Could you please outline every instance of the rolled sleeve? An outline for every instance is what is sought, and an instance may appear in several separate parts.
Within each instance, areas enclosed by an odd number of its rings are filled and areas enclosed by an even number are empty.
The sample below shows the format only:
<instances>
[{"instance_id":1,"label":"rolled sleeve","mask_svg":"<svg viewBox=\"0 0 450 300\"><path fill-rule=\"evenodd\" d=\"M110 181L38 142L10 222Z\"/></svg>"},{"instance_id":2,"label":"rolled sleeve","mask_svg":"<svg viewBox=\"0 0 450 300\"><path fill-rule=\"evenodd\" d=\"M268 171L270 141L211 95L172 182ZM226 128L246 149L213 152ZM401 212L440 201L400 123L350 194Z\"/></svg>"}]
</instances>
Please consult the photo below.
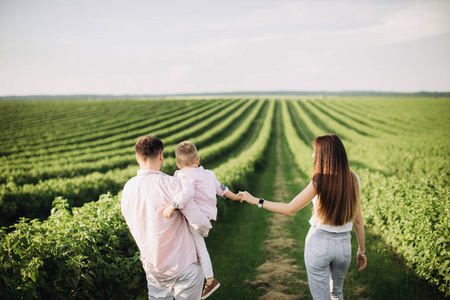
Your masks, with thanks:
<instances>
[{"instance_id":1,"label":"rolled sleeve","mask_svg":"<svg viewBox=\"0 0 450 300\"><path fill-rule=\"evenodd\" d=\"M225 198L224 194L228 191L229 191L228 187L216 180L216 194L222 196L224 198Z\"/></svg>"}]
</instances>

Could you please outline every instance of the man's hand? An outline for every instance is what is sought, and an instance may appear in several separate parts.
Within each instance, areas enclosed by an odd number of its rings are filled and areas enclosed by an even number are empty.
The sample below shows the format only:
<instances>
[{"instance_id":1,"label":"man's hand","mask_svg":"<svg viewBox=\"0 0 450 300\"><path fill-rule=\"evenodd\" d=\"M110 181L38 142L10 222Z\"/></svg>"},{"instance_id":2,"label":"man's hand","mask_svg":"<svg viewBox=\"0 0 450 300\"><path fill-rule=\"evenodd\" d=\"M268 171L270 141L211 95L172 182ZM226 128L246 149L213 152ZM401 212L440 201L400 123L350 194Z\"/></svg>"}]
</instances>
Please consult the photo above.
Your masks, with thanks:
<instances>
[{"instance_id":1,"label":"man's hand","mask_svg":"<svg viewBox=\"0 0 450 300\"><path fill-rule=\"evenodd\" d=\"M169 206L165 208L163 212L163 216L167 218L170 218L173 213L175 212L176 208L174 206L170 205Z\"/></svg>"}]
</instances>

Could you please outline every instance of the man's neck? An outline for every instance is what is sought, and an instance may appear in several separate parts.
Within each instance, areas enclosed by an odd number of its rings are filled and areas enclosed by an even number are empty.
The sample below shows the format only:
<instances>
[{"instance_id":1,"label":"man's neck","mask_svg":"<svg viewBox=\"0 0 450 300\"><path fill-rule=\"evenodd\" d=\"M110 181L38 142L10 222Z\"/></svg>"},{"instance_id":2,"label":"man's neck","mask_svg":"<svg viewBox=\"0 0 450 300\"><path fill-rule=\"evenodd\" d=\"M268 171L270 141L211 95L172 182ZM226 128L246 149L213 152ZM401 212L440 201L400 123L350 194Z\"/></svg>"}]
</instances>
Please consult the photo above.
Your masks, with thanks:
<instances>
[{"instance_id":1,"label":"man's neck","mask_svg":"<svg viewBox=\"0 0 450 300\"><path fill-rule=\"evenodd\" d=\"M145 164L140 164L140 168L141 170L145 170L160 171L161 170L161 166L158 164L144 163Z\"/></svg>"}]
</instances>

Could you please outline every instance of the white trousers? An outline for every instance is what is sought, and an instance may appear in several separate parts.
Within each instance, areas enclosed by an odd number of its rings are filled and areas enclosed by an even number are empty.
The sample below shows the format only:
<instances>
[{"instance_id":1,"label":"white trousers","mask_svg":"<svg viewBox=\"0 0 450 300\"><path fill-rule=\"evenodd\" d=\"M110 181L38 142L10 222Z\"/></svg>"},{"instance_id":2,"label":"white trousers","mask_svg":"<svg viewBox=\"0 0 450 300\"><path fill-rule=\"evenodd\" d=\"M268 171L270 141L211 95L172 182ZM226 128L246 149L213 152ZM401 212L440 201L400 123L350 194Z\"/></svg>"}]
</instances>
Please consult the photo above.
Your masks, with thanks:
<instances>
[{"instance_id":1,"label":"white trousers","mask_svg":"<svg viewBox=\"0 0 450 300\"><path fill-rule=\"evenodd\" d=\"M191 233L193 237L197 252L198 259L199 259L202 270L203 270L204 276L206 279L214 276L212 264L205 242L204 237L202 237L190 224L189 227Z\"/></svg>"},{"instance_id":2,"label":"white trousers","mask_svg":"<svg viewBox=\"0 0 450 300\"><path fill-rule=\"evenodd\" d=\"M306 238L304 256L307 271L309 287L314 300L344 299L342 291L345 277L351 261L351 236L349 232L338 233L334 233L318 229L311 227Z\"/></svg>"},{"instance_id":3,"label":"white trousers","mask_svg":"<svg viewBox=\"0 0 450 300\"><path fill-rule=\"evenodd\" d=\"M199 265L191 264L175 279L167 281L155 281L147 276L148 291L149 299L152 300L158 299L159 300L173 300L174 298L177 300L197 300L201 298L203 287L203 273Z\"/></svg>"}]
</instances>

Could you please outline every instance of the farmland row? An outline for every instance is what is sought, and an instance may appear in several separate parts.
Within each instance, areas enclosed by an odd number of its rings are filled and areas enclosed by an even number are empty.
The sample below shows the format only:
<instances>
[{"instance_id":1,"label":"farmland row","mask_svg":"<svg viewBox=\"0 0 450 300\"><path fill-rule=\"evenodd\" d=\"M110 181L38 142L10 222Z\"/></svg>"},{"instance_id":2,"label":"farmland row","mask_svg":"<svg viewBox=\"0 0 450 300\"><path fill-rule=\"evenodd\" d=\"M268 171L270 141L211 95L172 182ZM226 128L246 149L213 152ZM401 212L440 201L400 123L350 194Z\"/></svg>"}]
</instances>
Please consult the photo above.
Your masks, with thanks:
<instances>
[{"instance_id":1,"label":"farmland row","mask_svg":"<svg viewBox=\"0 0 450 300\"><path fill-rule=\"evenodd\" d=\"M400 130L393 128L389 134L381 129L375 130L375 126L371 137L354 131L353 126L357 126L356 122L352 124L349 120L345 121L352 126L348 127L337 121L346 117L335 115L335 120L328 117L333 111L333 105L340 105L339 100L328 100L327 107L323 106L321 110L316 110L309 105L308 101L293 101L294 109L296 104L302 108L296 110L298 117L306 126L301 126L300 131L306 132L308 138L330 132L338 134L346 143L347 149L355 165L363 165L373 170L379 170L386 174L397 175L413 180L425 176L439 183L445 183L449 181L448 167L450 161L441 159L437 153L441 151L445 153L450 153L450 146L445 143L435 143L433 136L449 137L449 131L442 127L436 126L436 120L449 123L449 119L444 113L436 108L445 103L438 103L428 108L428 115L436 115L436 118L421 119L419 127L420 112L425 110L422 103L418 100L412 108L415 116L416 123L402 124L409 127ZM375 122L367 119L366 124L371 125ZM301 138L308 143L304 136L300 134ZM429 135L431 130L434 135Z\"/></svg>"},{"instance_id":2,"label":"farmland row","mask_svg":"<svg viewBox=\"0 0 450 300\"><path fill-rule=\"evenodd\" d=\"M27 140L18 140L10 141L11 146L5 145L5 148L14 148L23 151L39 150L62 145L77 144L124 132L141 127L155 124L159 121L186 113L201 106L201 102L181 110L179 103L176 103L159 105L155 103L151 106L145 106L139 105L130 110L111 112L101 112L101 116L105 118L88 115L80 115L77 120L72 120L65 125L58 122L57 126L59 132L53 133L46 131L45 136L45 144L42 140L34 139L31 142ZM156 117L151 115L151 112L157 109L158 113ZM23 135L37 134L27 130ZM149 112L145 115L138 113L142 111ZM73 124L81 124L76 126ZM48 126L41 124L41 126Z\"/></svg>"},{"instance_id":3,"label":"farmland row","mask_svg":"<svg viewBox=\"0 0 450 300\"><path fill-rule=\"evenodd\" d=\"M68 202L60 198L54 202L54 208L49 219L43 222L36 221L19 223L15 226L16 230L8 234L0 229L0 267L3 277L4 288L0 290L0 296L4 298L55 298L68 297L72 299L78 299L87 297L105 299L119 297L131 298L134 292L133 287L140 284L144 277L140 265L139 254L120 211L120 204L117 198L106 196L97 201L89 203L81 207L68 210ZM254 172L256 164L260 163L270 138L275 102L271 101L263 116L259 117L264 121L255 123L257 134L254 139L246 140L245 149L238 155L213 170L224 184L236 189Z\"/></svg>"},{"instance_id":4,"label":"farmland row","mask_svg":"<svg viewBox=\"0 0 450 300\"><path fill-rule=\"evenodd\" d=\"M19 187L12 182L1 185L0 204L0 214L3 225L9 224L21 216L34 218L38 217L41 218L47 216L53 199L58 196L62 196L69 199L71 206L79 206L86 202L94 201L99 195L108 191L116 193L122 188L127 179L134 175L136 168L134 161L133 149L130 146L129 150L130 167L128 165L118 169L112 169L104 173L95 172L90 174L68 178L55 178L40 182L37 184L26 184ZM259 114L265 101L259 101L257 106L252 109L250 114L246 118L232 133L228 133L226 126L219 127L223 132L228 134L224 139L218 142L220 148L213 144L198 151L201 157L203 163L208 163L216 159L226 151L230 153L243 136L259 128L257 126L251 127L253 121ZM165 163L164 172L173 173L176 167L174 160L169 157ZM244 105L239 114L245 112L247 107ZM203 137L211 139L207 134Z\"/></svg>"},{"instance_id":5,"label":"farmland row","mask_svg":"<svg viewBox=\"0 0 450 300\"><path fill-rule=\"evenodd\" d=\"M377 171L368 169L365 163L352 162L353 169L360 175L362 187L362 203L366 224L377 232L404 257L406 261L416 272L420 276L437 287L444 293L450 294L450 246L448 242L450 235L450 210L447 205L450 198L450 192L447 187L441 187L430 181L422 181L416 178L417 183L413 184L410 180L384 175ZM309 150L300 136L303 132L314 131L318 129L309 129L295 130L294 126L285 105L283 105L283 116L286 138L300 170L305 170L308 163L307 155L303 154ZM353 152L357 153L361 151L367 153L365 147L349 140ZM352 138L356 137L349 127L346 133L341 126L339 133ZM325 118L315 111L317 117L310 116L317 122ZM303 126L312 123L302 119ZM368 143L368 147L373 147L368 138L364 144ZM336 125L341 122L334 120ZM435 135L431 130L428 134ZM422 173L414 175L420 177ZM424 124L426 129L428 124ZM399 140L398 135L395 140Z\"/></svg>"},{"instance_id":6,"label":"farmland row","mask_svg":"<svg viewBox=\"0 0 450 300\"><path fill-rule=\"evenodd\" d=\"M373 114L367 113L363 113L360 109L360 107L355 107L355 105L346 105L343 103L339 103L331 101L325 102L320 102L323 107L328 107L330 108L345 119L350 119L360 124L365 130L370 131L372 135L376 135L380 133L396 135L399 132L403 132L408 129L399 127L403 124L395 124L391 123L389 124L382 120L382 118L375 118Z\"/></svg>"},{"instance_id":7,"label":"farmland row","mask_svg":"<svg viewBox=\"0 0 450 300\"><path fill-rule=\"evenodd\" d=\"M129 150L134 144L136 138L119 147L106 147L99 151L98 148L93 148L91 152L75 155L74 153L69 157L58 156L54 155L50 161L48 157L45 160L32 163L28 162L26 168L17 168L21 166L13 165L11 169L5 169L3 173L0 177L0 184L10 180L19 185L26 183L36 183L41 180L58 177L72 177L77 175L81 175L96 171L102 172L112 168L123 167L134 161L134 155L130 154ZM224 124L228 124L246 110L253 102L248 100L243 106L241 100L228 106L209 118L204 118L195 125L190 127L185 127L165 140L168 145L176 143L183 139L200 134L200 132L208 128L207 134L203 134L199 142L207 141L213 137L212 134L218 130L212 130L219 125ZM153 132L155 135L164 136L164 131ZM170 156L173 151L168 150Z\"/></svg>"},{"instance_id":8,"label":"farmland row","mask_svg":"<svg viewBox=\"0 0 450 300\"><path fill-rule=\"evenodd\" d=\"M214 102L211 102L206 105L199 107L193 111L173 118L164 118L154 126L152 121L148 122L153 126L149 127L146 123L144 126L138 126L132 125L133 129L123 132L123 130L119 133L114 135L80 144L56 145L49 149L43 149L35 151L24 151L7 157L11 159L18 159L23 157L40 156L63 152L67 154L68 152L76 150L77 151L83 150L90 152L90 148L101 147L101 146L106 147L110 144L113 144L118 141L128 140L144 134L150 130L159 130L163 128L167 131L172 130L177 130L184 126L188 126L206 116L219 110L221 106L227 104L223 102L218 105Z\"/></svg>"},{"instance_id":9,"label":"farmland row","mask_svg":"<svg viewBox=\"0 0 450 300\"><path fill-rule=\"evenodd\" d=\"M283 130L298 167L308 178L312 169L311 142L315 136L334 132L343 139L348 152L352 169L360 176L362 187L362 203L366 224L392 246L420 276L447 293L450 285L449 213L448 204L450 194L448 188L450 147L448 143L450 118L446 113L450 108L448 100L410 99L336 99L322 100L279 100L283 122ZM96 157L92 163L103 157L101 164L107 165L109 156L113 166L121 165L100 173L88 173L66 179L53 178L34 185L17 186L13 181L3 185L0 217L11 222L9 210L18 216L40 212L47 216L52 198L62 195L70 200L54 202L57 208L46 222L25 222L15 225L17 229L9 234L1 233L0 249L3 253L0 262L9 294L20 295L63 293L64 289L73 291L75 297L82 297L82 293L109 293L103 289L95 289L105 281L117 282L110 290L125 296L141 275L136 249L130 249L130 236L121 218L118 204L109 198L87 204L80 208L74 208L72 215L65 207L68 202L73 207L97 199L100 193L120 191L125 181L137 171L130 137L127 144L123 141L111 143L109 150L106 145L81 150L80 157ZM185 137L198 144L202 164L215 171L219 179L234 189L247 185L249 175L261 161L270 135L275 101L247 101L233 102L240 109L219 110L234 113L221 121L207 123L210 115L190 126L161 128L166 156L164 172L172 173L176 167L172 153L177 142ZM57 152L35 161L42 162L49 157L67 162L70 156L77 157L77 149L66 154ZM57 269L57 275L46 273L48 268ZM20 292L11 287L28 286ZM67 234L74 236L76 240L63 239ZM45 253L59 253L53 259ZM129 245L121 245L120 239L128 241ZM118 256L113 263L108 255ZM34 201L41 196L45 201Z\"/></svg>"},{"instance_id":10,"label":"farmland row","mask_svg":"<svg viewBox=\"0 0 450 300\"><path fill-rule=\"evenodd\" d=\"M125 121L135 114L141 111L149 111L154 108L157 102L132 102L131 108L127 108L126 104L122 102L110 102L104 103L100 106L101 103L81 101L80 103L73 103L59 118L53 107L53 103L39 102L33 104L42 106L45 111L41 111L38 109L36 113L39 113L39 119L35 120L28 118L19 114L20 118L17 120L10 120L11 116L6 116L5 120L1 126L5 129L11 130L20 137L31 137L34 135L48 139L58 138L66 136L75 130L78 131L85 129L94 128L98 126L110 126ZM176 103L170 102L160 104L161 110L167 109L175 107ZM39 131L44 125L47 130L44 133ZM109 119L108 116L115 116ZM9 137L2 137L7 140ZM30 109L37 109L35 107ZM84 110L80 109L84 107Z\"/></svg>"}]
</instances>

